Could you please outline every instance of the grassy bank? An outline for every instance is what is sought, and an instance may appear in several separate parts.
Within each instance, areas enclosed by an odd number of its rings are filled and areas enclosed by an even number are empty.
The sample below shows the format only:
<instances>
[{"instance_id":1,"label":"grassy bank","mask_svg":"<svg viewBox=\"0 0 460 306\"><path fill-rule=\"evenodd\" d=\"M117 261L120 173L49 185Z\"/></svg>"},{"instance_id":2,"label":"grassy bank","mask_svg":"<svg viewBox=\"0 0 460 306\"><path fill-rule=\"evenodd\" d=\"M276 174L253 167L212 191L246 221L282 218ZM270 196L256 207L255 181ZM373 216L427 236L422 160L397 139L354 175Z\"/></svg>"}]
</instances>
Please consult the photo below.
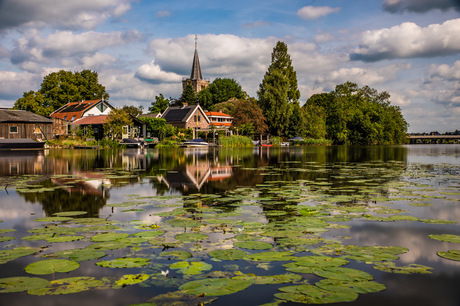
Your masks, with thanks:
<instances>
[{"instance_id":1,"label":"grassy bank","mask_svg":"<svg viewBox=\"0 0 460 306\"><path fill-rule=\"evenodd\" d=\"M254 145L251 139L251 138L243 136L238 136L232 135L234 136L224 136L219 138L219 144L223 146L224 147L253 147Z\"/></svg>"},{"instance_id":2,"label":"grassy bank","mask_svg":"<svg viewBox=\"0 0 460 306\"><path fill-rule=\"evenodd\" d=\"M86 147L98 147L101 149L105 149L112 148L110 149L119 148L125 147L117 141L105 138L99 141L93 140L86 140L79 137L66 137L68 138L53 139L48 142L50 148L62 148L67 149L65 148Z\"/></svg>"}]
</instances>

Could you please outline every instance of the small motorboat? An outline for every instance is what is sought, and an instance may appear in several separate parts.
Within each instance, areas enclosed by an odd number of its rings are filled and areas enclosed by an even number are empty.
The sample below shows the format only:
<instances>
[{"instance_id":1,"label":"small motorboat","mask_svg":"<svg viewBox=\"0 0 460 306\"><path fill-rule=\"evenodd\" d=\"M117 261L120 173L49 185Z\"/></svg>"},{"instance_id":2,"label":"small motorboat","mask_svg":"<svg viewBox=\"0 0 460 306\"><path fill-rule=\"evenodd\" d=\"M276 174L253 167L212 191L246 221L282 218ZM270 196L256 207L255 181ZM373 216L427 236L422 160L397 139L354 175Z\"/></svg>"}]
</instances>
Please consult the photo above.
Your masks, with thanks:
<instances>
[{"instance_id":1,"label":"small motorboat","mask_svg":"<svg viewBox=\"0 0 460 306\"><path fill-rule=\"evenodd\" d=\"M208 147L209 144L202 139L200 138L195 138L197 139L188 140L183 143L183 146L186 147Z\"/></svg>"},{"instance_id":2,"label":"small motorboat","mask_svg":"<svg viewBox=\"0 0 460 306\"><path fill-rule=\"evenodd\" d=\"M33 139L27 138L20 138L18 139L0 139L0 149L5 150L17 150L38 149L42 149L44 148L46 143L42 141L34 141Z\"/></svg>"}]
</instances>

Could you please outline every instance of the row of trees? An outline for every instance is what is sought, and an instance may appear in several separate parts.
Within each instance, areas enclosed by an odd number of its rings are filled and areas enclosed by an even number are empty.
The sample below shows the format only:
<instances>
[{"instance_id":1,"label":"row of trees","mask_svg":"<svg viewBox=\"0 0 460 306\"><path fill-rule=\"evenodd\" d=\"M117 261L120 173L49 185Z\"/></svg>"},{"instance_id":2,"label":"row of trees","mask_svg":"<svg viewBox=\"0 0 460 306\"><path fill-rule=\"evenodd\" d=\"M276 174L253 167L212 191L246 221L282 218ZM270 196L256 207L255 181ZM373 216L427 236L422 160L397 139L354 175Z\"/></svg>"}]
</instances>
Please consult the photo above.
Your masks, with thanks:
<instances>
[{"instance_id":1,"label":"row of trees","mask_svg":"<svg viewBox=\"0 0 460 306\"><path fill-rule=\"evenodd\" d=\"M301 107L299 102L300 96L296 75L286 44L278 41L271 55L271 63L260 84L257 93L257 99L249 97L239 84L234 79L217 78L208 87L197 94L189 84L185 87L180 99L166 98L161 94L157 96L148 109L150 113L162 113L170 105L191 105L199 103L205 110L222 110L234 117L233 127L241 134L247 135L268 133L289 138L297 136L320 139L325 138L331 140L336 144L384 144L403 143L406 139L408 125L403 117L399 107L390 105L390 95L386 92L380 92L367 86L360 88L357 84L349 82L336 86L335 90L328 93L315 94ZM98 81L98 73L88 70L74 73L62 70L45 77L40 89L36 92L32 91L25 92L23 97L16 101L15 108L22 109L46 116L68 102L101 98L108 100L109 96L104 87ZM146 119L149 131L161 138L166 137L175 131L166 127L166 123L159 120ZM124 106L121 110L136 117L144 112L142 107ZM118 109L114 114L119 121L123 117Z\"/></svg>"}]
</instances>

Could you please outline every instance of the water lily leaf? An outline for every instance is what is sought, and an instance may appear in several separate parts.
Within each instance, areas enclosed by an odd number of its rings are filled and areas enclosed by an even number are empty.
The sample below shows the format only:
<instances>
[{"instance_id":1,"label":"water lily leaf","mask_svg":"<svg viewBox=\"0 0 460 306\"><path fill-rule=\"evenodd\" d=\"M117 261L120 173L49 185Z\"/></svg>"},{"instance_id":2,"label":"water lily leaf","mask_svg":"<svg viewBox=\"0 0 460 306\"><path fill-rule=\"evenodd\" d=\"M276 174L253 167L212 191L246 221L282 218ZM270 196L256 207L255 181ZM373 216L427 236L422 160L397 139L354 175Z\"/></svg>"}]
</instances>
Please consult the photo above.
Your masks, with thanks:
<instances>
[{"instance_id":1,"label":"water lily leaf","mask_svg":"<svg viewBox=\"0 0 460 306\"><path fill-rule=\"evenodd\" d=\"M20 292L35 289L47 287L50 283L49 281L41 278L35 277L11 277L7 278L0 278L0 293Z\"/></svg>"},{"instance_id":2,"label":"water lily leaf","mask_svg":"<svg viewBox=\"0 0 460 306\"><path fill-rule=\"evenodd\" d=\"M302 276L298 274L290 273L286 273L286 274L266 276L259 276L246 274L233 277L232 279L244 279L249 281L254 284L277 284L295 282L302 280Z\"/></svg>"},{"instance_id":3,"label":"water lily leaf","mask_svg":"<svg viewBox=\"0 0 460 306\"><path fill-rule=\"evenodd\" d=\"M457 222L452 220L448 220L434 219L420 219L418 220L424 223L431 224L456 224Z\"/></svg>"},{"instance_id":4,"label":"water lily leaf","mask_svg":"<svg viewBox=\"0 0 460 306\"><path fill-rule=\"evenodd\" d=\"M54 213L53 216L67 217L71 216L75 216L87 214L87 211L68 211L66 212L62 212Z\"/></svg>"},{"instance_id":5,"label":"water lily leaf","mask_svg":"<svg viewBox=\"0 0 460 306\"><path fill-rule=\"evenodd\" d=\"M117 268L140 268L150 263L150 259L146 258L139 258L125 257L121 257L123 258L118 258L111 260L105 261L101 261L96 263L97 265L102 267Z\"/></svg>"},{"instance_id":6,"label":"water lily leaf","mask_svg":"<svg viewBox=\"0 0 460 306\"><path fill-rule=\"evenodd\" d=\"M374 266L375 269L386 272L401 274L427 274L431 273L431 267L429 267L417 264L411 264L407 266L398 267L394 262L384 262L378 264Z\"/></svg>"},{"instance_id":7,"label":"water lily leaf","mask_svg":"<svg viewBox=\"0 0 460 306\"><path fill-rule=\"evenodd\" d=\"M238 241L234 243L234 246L247 249L256 250L265 250L270 249L273 247L270 243L261 241Z\"/></svg>"},{"instance_id":8,"label":"water lily leaf","mask_svg":"<svg viewBox=\"0 0 460 306\"><path fill-rule=\"evenodd\" d=\"M111 232L107 233L97 234L91 237L91 241L100 242L104 242L115 241L124 238L128 237L130 235L127 233L120 233Z\"/></svg>"},{"instance_id":9,"label":"water lily leaf","mask_svg":"<svg viewBox=\"0 0 460 306\"><path fill-rule=\"evenodd\" d=\"M246 257L247 259L257 261L288 261L293 259L293 256L291 256L295 253L293 252L283 251L285 252L264 252L251 254Z\"/></svg>"},{"instance_id":10,"label":"water lily leaf","mask_svg":"<svg viewBox=\"0 0 460 306\"><path fill-rule=\"evenodd\" d=\"M46 241L51 242L67 242L76 241L86 238L83 236L73 236L59 235L61 236L57 236L46 238L45 239Z\"/></svg>"},{"instance_id":11,"label":"water lily leaf","mask_svg":"<svg viewBox=\"0 0 460 306\"><path fill-rule=\"evenodd\" d=\"M9 241L16 239L16 237L12 236L0 236L0 242L4 242Z\"/></svg>"},{"instance_id":12,"label":"water lily leaf","mask_svg":"<svg viewBox=\"0 0 460 306\"><path fill-rule=\"evenodd\" d=\"M204 271L212 269L212 265L208 264L204 262L192 262L180 261L182 262L177 262L170 265L169 267L172 269L177 269L182 273L188 275L196 275L201 274L203 270Z\"/></svg>"},{"instance_id":13,"label":"water lily leaf","mask_svg":"<svg viewBox=\"0 0 460 306\"><path fill-rule=\"evenodd\" d=\"M336 291L340 291L340 288L347 288L357 293L361 293L363 294L368 293L372 293L382 291L386 289L386 286L380 283L373 281L340 281L329 279L324 279L314 284L323 289L336 292Z\"/></svg>"},{"instance_id":14,"label":"water lily leaf","mask_svg":"<svg viewBox=\"0 0 460 306\"><path fill-rule=\"evenodd\" d=\"M183 291L177 291L175 292L169 292L164 294L158 295L148 300L149 303L146 303L146 306L149 305L155 306L158 305L175 305L179 306L184 305L202 305L210 303L217 299L214 297L198 296L186 293Z\"/></svg>"},{"instance_id":15,"label":"water lily leaf","mask_svg":"<svg viewBox=\"0 0 460 306\"><path fill-rule=\"evenodd\" d=\"M193 255L189 252L180 250L175 250L177 251L166 251L159 254L159 256L166 257L175 258L180 260L184 260L191 257Z\"/></svg>"},{"instance_id":16,"label":"water lily leaf","mask_svg":"<svg viewBox=\"0 0 460 306\"><path fill-rule=\"evenodd\" d=\"M112 288L117 289L121 288L127 285L132 285L140 283L145 281L151 277L147 274L126 274L118 280L115 283L112 287Z\"/></svg>"},{"instance_id":17,"label":"water lily leaf","mask_svg":"<svg viewBox=\"0 0 460 306\"><path fill-rule=\"evenodd\" d=\"M250 281L242 279L241 280L221 278L211 278L209 279L202 279L188 282L180 286L179 289L193 295L220 296L225 295L232 294L236 292L241 291L247 288L251 285Z\"/></svg>"},{"instance_id":18,"label":"water lily leaf","mask_svg":"<svg viewBox=\"0 0 460 306\"><path fill-rule=\"evenodd\" d=\"M9 232L13 232L17 230L14 229L0 229L0 234L8 233Z\"/></svg>"},{"instance_id":19,"label":"water lily leaf","mask_svg":"<svg viewBox=\"0 0 460 306\"><path fill-rule=\"evenodd\" d=\"M247 253L241 250L235 249L228 249L224 250L214 250L208 253L211 257L216 258L220 260L238 260L242 259L246 257Z\"/></svg>"},{"instance_id":20,"label":"water lily leaf","mask_svg":"<svg viewBox=\"0 0 460 306\"><path fill-rule=\"evenodd\" d=\"M342 281L357 281L372 280L373 276L366 272L360 270L348 268L338 267L326 267L323 269L314 271L314 274L325 278Z\"/></svg>"},{"instance_id":21,"label":"water lily leaf","mask_svg":"<svg viewBox=\"0 0 460 306\"><path fill-rule=\"evenodd\" d=\"M279 288L280 291L285 291L282 293L276 293L275 296L279 299L286 301L308 304L322 304L331 303L348 302L355 301L359 295L351 290L344 290L337 292L325 290L313 285L300 285L298 286L291 286Z\"/></svg>"},{"instance_id":22,"label":"water lily leaf","mask_svg":"<svg viewBox=\"0 0 460 306\"><path fill-rule=\"evenodd\" d=\"M104 251L105 250L109 250L122 249L127 247L131 245L127 242L115 241L107 241L109 242L105 242L95 243L90 245L86 248L100 250Z\"/></svg>"},{"instance_id":23,"label":"water lily leaf","mask_svg":"<svg viewBox=\"0 0 460 306\"><path fill-rule=\"evenodd\" d=\"M409 250L403 247L393 246L357 246L350 245L341 250L341 252L346 255L344 257L358 261L371 262L389 261L398 259L399 257L397 255L405 253Z\"/></svg>"},{"instance_id":24,"label":"water lily leaf","mask_svg":"<svg viewBox=\"0 0 460 306\"><path fill-rule=\"evenodd\" d=\"M183 233L175 235L175 239L176 239L180 241L187 242L192 242L201 241L207 239L209 239L209 236L204 234L196 233Z\"/></svg>"},{"instance_id":25,"label":"water lily leaf","mask_svg":"<svg viewBox=\"0 0 460 306\"><path fill-rule=\"evenodd\" d=\"M41 275L51 274L57 272L67 272L72 271L76 269L80 266L78 262L68 260L64 259L48 259L32 263L25 267L25 271L30 274Z\"/></svg>"},{"instance_id":26,"label":"water lily leaf","mask_svg":"<svg viewBox=\"0 0 460 306\"><path fill-rule=\"evenodd\" d=\"M438 252L437 254L441 257L451 260L456 261L460 261L460 251L458 250L450 250L446 252Z\"/></svg>"},{"instance_id":27,"label":"water lily leaf","mask_svg":"<svg viewBox=\"0 0 460 306\"><path fill-rule=\"evenodd\" d=\"M63 257L71 259L69 260L80 261L86 261L91 260L98 259L105 256L106 254L105 252L99 251L92 249L85 248L83 249L72 249L60 251L53 253L45 255L43 256L46 257Z\"/></svg>"},{"instance_id":28,"label":"water lily leaf","mask_svg":"<svg viewBox=\"0 0 460 306\"><path fill-rule=\"evenodd\" d=\"M65 278L52 281L49 287L35 289L27 291L30 295L54 295L69 294L76 293L93 289L104 285L106 283L102 280L98 280L93 277L73 277L69 278Z\"/></svg>"},{"instance_id":29,"label":"water lily leaf","mask_svg":"<svg viewBox=\"0 0 460 306\"><path fill-rule=\"evenodd\" d=\"M447 234L444 234L440 235L429 235L430 238L441 241L455 243L460 243L460 235Z\"/></svg>"},{"instance_id":30,"label":"water lily leaf","mask_svg":"<svg viewBox=\"0 0 460 306\"><path fill-rule=\"evenodd\" d=\"M3 264L14 259L33 254L38 251L36 249L29 247L17 247L17 248L5 250L0 250L0 264Z\"/></svg>"},{"instance_id":31,"label":"water lily leaf","mask_svg":"<svg viewBox=\"0 0 460 306\"><path fill-rule=\"evenodd\" d=\"M191 219L187 219L183 218L185 219L173 219L166 221L166 223L174 227L195 227L201 225L201 223L197 221Z\"/></svg>"}]
</instances>

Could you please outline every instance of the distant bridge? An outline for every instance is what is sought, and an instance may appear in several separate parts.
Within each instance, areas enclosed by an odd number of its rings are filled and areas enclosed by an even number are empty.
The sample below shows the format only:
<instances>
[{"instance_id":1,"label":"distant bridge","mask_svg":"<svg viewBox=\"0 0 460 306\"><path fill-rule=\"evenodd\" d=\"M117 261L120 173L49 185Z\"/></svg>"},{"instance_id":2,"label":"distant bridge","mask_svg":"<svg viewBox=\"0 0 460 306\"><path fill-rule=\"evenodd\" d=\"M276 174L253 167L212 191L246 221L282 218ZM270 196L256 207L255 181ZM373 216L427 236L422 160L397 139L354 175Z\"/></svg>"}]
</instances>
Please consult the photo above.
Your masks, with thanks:
<instances>
[{"instance_id":1,"label":"distant bridge","mask_svg":"<svg viewBox=\"0 0 460 306\"><path fill-rule=\"evenodd\" d=\"M409 135L408 139L409 139L411 144L420 143L452 143L452 142L456 143L460 141L460 135Z\"/></svg>"}]
</instances>

